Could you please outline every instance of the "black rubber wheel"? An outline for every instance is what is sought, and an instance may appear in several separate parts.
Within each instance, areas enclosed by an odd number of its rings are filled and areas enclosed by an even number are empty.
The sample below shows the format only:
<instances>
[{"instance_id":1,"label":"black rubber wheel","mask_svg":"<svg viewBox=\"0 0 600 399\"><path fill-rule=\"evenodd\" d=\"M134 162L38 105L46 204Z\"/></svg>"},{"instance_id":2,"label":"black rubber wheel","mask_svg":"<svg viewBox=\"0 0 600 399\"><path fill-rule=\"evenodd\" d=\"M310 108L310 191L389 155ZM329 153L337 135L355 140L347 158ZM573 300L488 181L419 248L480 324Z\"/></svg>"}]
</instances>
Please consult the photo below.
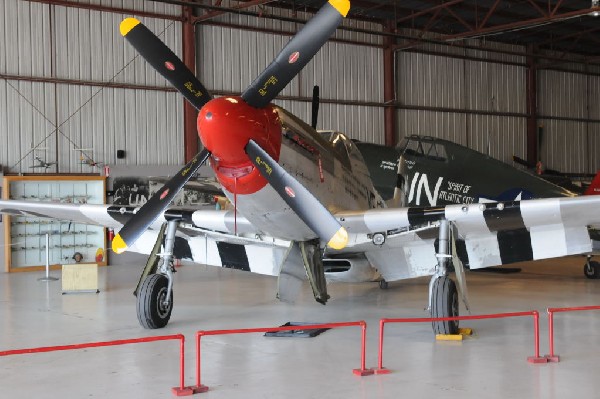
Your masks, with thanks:
<instances>
[{"instance_id":1,"label":"black rubber wheel","mask_svg":"<svg viewBox=\"0 0 600 399\"><path fill-rule=\"evenodd\" d=\"M385 290L389 288L389 285L387 281L383 279L379 281L379 285L380 289Z\"/></svg>"},{"instance_id":2,"label":"black rubber wheel","mask_svg":"<svg viewBox=\"0 0 600 399\"><path fill-rule=\"evenodd\" d=\"M168 279L165 275L159 274L151 274L145 278L139 290L137 297L137 314L140 325L147 329L156 329L165 327L168 323L170 318L173 306L173 295L172 291L168 307L164 303L166 298L168 285Z\"/></svg>"},{"instance_id":3,"label":"black rubber wheel","mask_svg":"<svg viewBox=\"0 0 600 399\"><path fill-rule=\"evenodd\" d=\"M590 279L600 279L600 263L596 261L590 261L584 265L584 270L583 268L584 274L585 276Z\"/></svg>"},{"instance_id":4,"label":"black rubber wheel","mask_svg":"<svg viewBox=\"0 0 600 399\"><path fill-rule=\"evenodd\" d=\"M432 295L431 314L432 318L455 317L459 316L459 309L458 294L455 283L447 275L436 279L433 284L432 291ZM433 330L435 334L458 334L459 320L454 321L432 322Z\"/></svg>"}]
</instances>

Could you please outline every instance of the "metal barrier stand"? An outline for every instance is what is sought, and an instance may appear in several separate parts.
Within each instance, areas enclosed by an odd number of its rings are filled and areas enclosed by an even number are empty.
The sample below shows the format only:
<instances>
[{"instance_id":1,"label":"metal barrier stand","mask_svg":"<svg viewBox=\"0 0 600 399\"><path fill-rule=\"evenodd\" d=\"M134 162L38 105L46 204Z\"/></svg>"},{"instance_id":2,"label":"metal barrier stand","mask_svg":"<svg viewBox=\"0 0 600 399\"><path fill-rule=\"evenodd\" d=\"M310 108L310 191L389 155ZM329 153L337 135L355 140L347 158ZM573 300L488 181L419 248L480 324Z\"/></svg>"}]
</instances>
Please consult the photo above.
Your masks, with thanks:
<instances>
[{"instance_id":1,"label":"metal barrier stand","mask_svg":"<svg viewBox=\"0 0 600 399\"><path fill-rule=\"evenodd\" d=\"M358 321L354 322L329 323L297 326L288 326L260 328L217 330L198 331L196 334L196 356L197 360L196 377L196 386L191 387L194 393L200 393L208 391L209 387L201 383L201 337L211 335L245 334L250 333L263 333L277 331L290 331L302 329L337 328L355 326L361 326L361 364L360 369L354 369L353 374L361 376L371 375L375 372L371 369L366 369L365 364L366 340L366 321Z\"/></svg>"},{"instance_id":2,"label":"metal barrier stand","mask_svg":"<svg viewBox=\"0 0 600 399\"><path fill-rule=\"evenodd\" d=\"M180 386L172 388L172 392L178 396L187 396L193 394L192 387L184 387L184 365L185 337L181 334L175 335L157 336L140 338L86 343L67 345L42 347L21 349L4 351L0 351L0 357L5 356L24 354L40 353L72 350L99 347L114 346L138 343L172 340L180 340Z\"/></svg>"},{"instance_id":3,"label":"metal barrier stand","mask_svg":"<svg viewBox=\"0 0 600 399\"><path fill-rule=\"evenodd\" d=\"M549 339L549 354L544 356L548 362L559 362L561 357L554 353L554 328L553 317L554 313L563 312L581 311L596 310L600 310L600 306L585 306L581 307L559 308L547 308L548 317Z\"/></svg>"},{"instance_id":4,"label":"metal barrier stand","mask_svg":"<svg viewBox=\"0 0 600 399\"><path fill-rule=\"evenodd\" d=\"M384 331L384 327L386 323L409 323L432 322L444 321L467 320L475 320L499 318L517 317L528 316L533 316L534 322L534 337L535 355L527 358L528 362L536 364L541 363L548 363L548 358L539 356L539 313L536 311L529 311L527 312L506 313L483 315L464 316L441 318L386 318L380 319L379 342L378 367L374 369L375 374L389 374L391 371L383 366L383 353Z\"/></svg>"}]
</instances>

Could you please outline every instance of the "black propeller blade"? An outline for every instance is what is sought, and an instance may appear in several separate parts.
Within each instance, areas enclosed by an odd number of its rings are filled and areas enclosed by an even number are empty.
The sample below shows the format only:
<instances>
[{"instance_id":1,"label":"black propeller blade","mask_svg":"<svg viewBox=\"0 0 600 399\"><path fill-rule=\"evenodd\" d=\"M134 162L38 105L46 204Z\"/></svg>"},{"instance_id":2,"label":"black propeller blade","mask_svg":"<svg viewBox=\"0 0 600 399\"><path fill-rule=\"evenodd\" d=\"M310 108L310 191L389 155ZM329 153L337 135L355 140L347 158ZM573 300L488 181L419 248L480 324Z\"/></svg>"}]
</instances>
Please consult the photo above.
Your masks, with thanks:
<instances>
[{"instance_id":1,"label":"black propeller blade","mask_svg":"<svg viewBox=\"0 0 600 399\"><path fill-rule=\"evenodd\" d=\"M210 155L209 150L203 149L182 169L161 188L161 190L154 194L124 226L114 238L112 244L112 248L115 253L122 253L140 237L146 230L167 207L176 195L192 176L204 163Z\"/></svg>"},{"instance_id":2,"label":"black propeller blade","mask_svg":"<svg viewBox=\"0 0 600 399\"><path fill-rule=\"evenodd\" d=\"M309 22L291 40L275 59L251 84L242 94L242 98L250 105L256 108L262 108L269 104L312 58L333 33L341 21L347 14L350 8L350 2L346 0L329 0Z\"/></svg>"},{"instance_id":3,"label":"black propeller blade","mask_svg":"<svg viewBox=\"0 0 600 399\"><path fill-rule=\"evenodd\" d=\"M316 130L318 119L319 103L320 99L319 94L319 86L314 86L313 88L312 105L312 109L311 126Z\"/></svg>"},{"instance_id":4,"label":"black propeller blade","mask_svg":"<svg viewBox=\"0 0 600 399\"><path fill-rule=\"evenodd\" d=\"M342 249L347 245L348 235L346 231L326 208L299 182L289 174L266 152L254 141L250 140L245 149L253 164L257 167L261 174L308 227L312 230L322 239L327 241L327 245L335 249Z\"/></svg>"},{"instance_id":5,"label":"black propeller blade","mask_svg":"<svg viewBox=\"0 0 600 399\"><path fill-rule=\"evenodd\" d=\"M170 49L144 25L138 20L134 18L127 18L121 22L120 28L120 32L141 55L166 79L198 110L205 104L213 98L208 91L200 82L196 77Z\"/></svg>"}]
</instances>

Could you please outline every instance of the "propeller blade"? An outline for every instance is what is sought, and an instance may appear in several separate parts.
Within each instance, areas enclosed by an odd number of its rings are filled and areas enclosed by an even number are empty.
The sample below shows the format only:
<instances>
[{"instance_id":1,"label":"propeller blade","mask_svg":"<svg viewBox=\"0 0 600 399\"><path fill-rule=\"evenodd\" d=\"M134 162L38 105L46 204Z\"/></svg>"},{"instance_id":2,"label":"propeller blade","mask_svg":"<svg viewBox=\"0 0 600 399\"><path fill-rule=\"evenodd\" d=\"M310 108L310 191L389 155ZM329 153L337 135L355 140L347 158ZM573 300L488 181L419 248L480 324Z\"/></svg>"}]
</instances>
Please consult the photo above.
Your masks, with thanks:
<instances>
[{"instance_id":1,"label":"propeller blade","mask_svg":"<svg viewBox=\"0 0 600 399\"><path fill-rule=\"evenodd\" d=\"M242 98L250 105L256 108L262 108L269 104L312 58L329 38L350 9L350 0L329 0L319 11L290 41L271 64L260 74L242 94Z\"/></svg>"},{"instance_id":2,"label":"propeller blade","mask_svg":"<svg viewBox=\"0 0 600 399\"><path fill-rule=\"evenodd\" d=\"M319 102L320 99L319 94L319 86L315 85L313 88L312 105L312 113L311 126L315 129L316 129L318 120Z\"/></svg>"},{"instance_id":3,"label":"propeller blade","mask_svg":"<svg viewBox=\"0 0 600 399\"><path fill-rule=\"evenodd\" d=\"M115 253L122 253L137 240L166 208L193 174L201 167L210 155L209 150L203 149L187 164L142 206L124 226L114 238L112 244L112 248Z\"/></svg>"},{"instance_id":4,"label":"propeller blade","mask_svg":"<svg viewBox=\"0 0 600 399\"><path fill-rule=\"evenodd\" d=\"M254 141L250 139L245 149L252 163L257 167L261 174L308 227L316 233L321 239L326 240L329 247L336 249L341 249L345 247L348 241L348 235L346 231L326 208L298 181L289 174L265 151Z\"/></svg>"},{"instance_id":5,"label":"propeller blade","mask_svg":"<svg viewBox=\"0 0 600 399\"><path fill-rule=\"evenodd\" d=\"M138 20L134 18L125 18L120 25L120 32L148 63L167 80L198 110L205 104L213 98L208 91L185 65L160 39Z\"/></svg>"}]
</instances>

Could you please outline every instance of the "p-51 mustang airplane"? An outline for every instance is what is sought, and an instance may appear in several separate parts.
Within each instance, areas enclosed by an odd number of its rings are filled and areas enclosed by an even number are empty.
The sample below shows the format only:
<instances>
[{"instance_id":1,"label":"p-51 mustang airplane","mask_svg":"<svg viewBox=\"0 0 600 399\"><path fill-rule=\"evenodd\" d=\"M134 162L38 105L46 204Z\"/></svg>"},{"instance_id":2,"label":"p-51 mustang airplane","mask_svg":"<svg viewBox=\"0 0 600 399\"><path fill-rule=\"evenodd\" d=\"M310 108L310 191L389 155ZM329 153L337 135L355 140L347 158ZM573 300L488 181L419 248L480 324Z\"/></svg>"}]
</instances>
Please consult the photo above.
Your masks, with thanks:
<instances>
[{"instance_id":1,"label":"p-51 mustang airplane","mask_svg":"<svg viewBox=\"0 0 600 399\"><path fill-rule=\"evenodd\" d=\"M333 132L323 137L310 126L271 102L322 46L348 12L351 4L346 0L330 0L288 44L259 77L238 97L213 98L192 73L161 41L136 19L124 19L120 31L138 51L199 110L198 129L204 149L139 209L123 206L46 204L17 201L0 201L0 212L27 216L59 218L120 229L112 244L113 250L119 254L127 249L145 251L154 244L137 290L137 312L140 323L147 328L160 328L168 324L173 306L172 254L178 238L187 238L193 258L209 264L229 265L254 272L279 276L279 298L292 298L303 279L308 278L316 300L323 303L328 300L324 263L342 266L343 272L333 273L338 281L373 281L380 277L388 281L431 275L429 308L433 317L458 316L458 294L455 283L448 277L447 267L450 261L459 265L454 242L462 240L471 269L530 259L538 259L587 252L592 249L586 225L600 221L600 198L568 198L502 202L487 204L471 203L432 207L389 207L374 186L363 158L356 145L342 134ZM172 199L200 166L208 160L226 196L238 211L175 208L169 206ZM458 322L433 323L437 333L454 333Z\"/></svg>"}]
</instances>

